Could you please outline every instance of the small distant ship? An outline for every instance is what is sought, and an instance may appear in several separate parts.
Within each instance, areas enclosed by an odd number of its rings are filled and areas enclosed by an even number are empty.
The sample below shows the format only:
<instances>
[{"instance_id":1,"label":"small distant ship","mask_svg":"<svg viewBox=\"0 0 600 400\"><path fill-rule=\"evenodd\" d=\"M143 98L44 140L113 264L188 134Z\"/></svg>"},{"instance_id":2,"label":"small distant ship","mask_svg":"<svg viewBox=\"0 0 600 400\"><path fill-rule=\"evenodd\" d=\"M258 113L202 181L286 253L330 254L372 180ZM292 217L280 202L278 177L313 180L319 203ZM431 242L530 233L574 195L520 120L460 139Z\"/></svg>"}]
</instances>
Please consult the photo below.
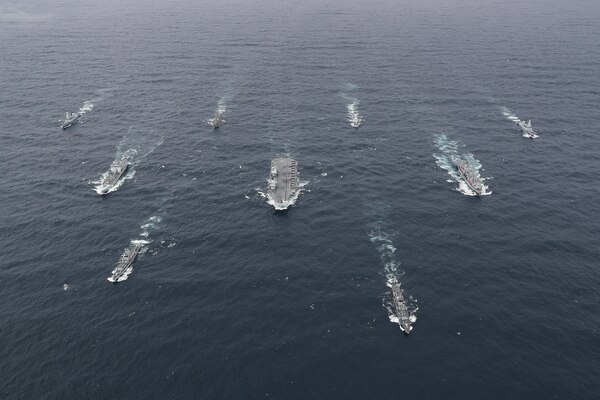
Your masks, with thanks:
<instances>
[{"instance_id":1,"label":"small distant ship","mask_svg":"<svg viewBox=\"0 0 600 400\"><path fill-rule=\"evenodd\" d=\"M143 243L131 243L129 247L125 249L123 253L120 257L116 267L112 272L110 277L107 278L107 280L113 283L117 283L127 279L127 275L132 272L132 265L134 262L143 246Z\"/></svg>"},{"instance_id":2,"label":"small distant ship","mask_svg":"<svg viewBox=\"0 0 600 400\"><path fill-rule=\"evenodd\" d=\"M532 139L536 137L538 137L537 136L531 125L531 119L526 122L522 121L518 121L517 124L522 131L525 137L532 138Z\"/></svg>"},{"instance_id":3,"label":"small distant ship","mask_svg":"<svg viewBox=\"0 0 600 400\"><path fill-rule=\"evenodd\" d=\"M467 185L477 196L481 196L484 191L484 187L483 183L479 177L474 172L470 166L465 160L460 159L455 162L455 166L461 177Z\"/></svg>"},{"instance_id":4,"label":"small distant ship","mask_svg":"<svg viewBox=\"0 0 600 400\"><path fill-rule=\"evenodd\" d=\"M392 283L387 285L392 289L392 303L394 316L397 318L400 329L406 334L410 334L411 330L413 329L412 324L410 313L406 304L406 301L404 297L403 292L399 283Z\"/></svg>"},{"instance_id":5,"label":"small distant ship","mask_svg":"<svg viewBox=\"0 0 600 400\"><path fill-rule=\"evenodd\" d=\"M78 118L82 115L78 114L80 113L66 112L65 117L61 124L62 129L66 129L74 124Z\"/></svg>"},{"instance_id":6,"label":"small distant ship","mask_svg":"<svg viewBox=\"0 0 600 400\"><path fill-rule=\"evenodd\" d=\"M122 159L113 161L108 172L102 178L97 186L97 190L99 194L104 195L110 192L117 184L123 177L128 169L130 162L128 158L122 158Z\"/></svg>"},{"instance_id":7,"label":"small distant ship","mask_svg":"<svg viewBox=\"0 0 600 400\"><path fill-rule=\"evenodd\" d=\"M268 181L268 186L267 197L276 210L284 210L295 203L298 194L297 161L290 158L278 158L271 161L270 175Z\"/></svg>"},{"instance_id":8,"label":"small distant ship","mask_svg":"<svg viewBox=\"0 0 600 400\"><path fill-rule=\"evenodd\" d=\"M210 125L215 129L219 127L223 124L224 121L222 117L222 113L218 111L217 111L213 117L209 122Z\"/></svg>"},{"instance_id":9,"label":"small distant ship","mask_svg":"<svg viewBox=\"0 0 600 400\"><path fill-rule=\"evenodd\" d=\"M361 120L359 115L357 114L356 114L351 117L350 124L353 128L357 128L360 127L362 120Z\"/></svg>"}]
</instances>

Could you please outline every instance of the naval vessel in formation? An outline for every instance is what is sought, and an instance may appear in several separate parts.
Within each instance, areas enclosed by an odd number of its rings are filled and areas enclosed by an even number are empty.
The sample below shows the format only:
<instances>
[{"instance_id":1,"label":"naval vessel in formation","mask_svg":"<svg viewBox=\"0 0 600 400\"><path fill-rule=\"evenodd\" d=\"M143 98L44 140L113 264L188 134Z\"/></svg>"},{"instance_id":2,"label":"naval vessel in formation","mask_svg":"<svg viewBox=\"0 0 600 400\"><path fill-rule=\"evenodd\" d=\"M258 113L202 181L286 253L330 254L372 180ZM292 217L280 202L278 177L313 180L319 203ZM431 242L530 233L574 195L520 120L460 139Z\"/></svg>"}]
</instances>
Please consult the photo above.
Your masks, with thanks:
<instances>
[{"instance_id":1,"label":"naval vessel in formation","mask_svg":"<svg viewBox=\"0 0 600 400\"><path fill-rule=\"evenodd\" d=\"M62 129L66 129L74 124L81 115L79 113L67 112L66 111L65 117L61 124Z\"/></svg>"},{"instance_id":2,"label":"naval vessel in formation","mask_svg":"<svg viewBox=\"0 0 600 400\"><path fill-rule=\"evenodd\" d=\"M388 285L392 290L392 301L393 313L395 317L394 322L398 323L400 328L404 333L408 335L413 328L410 314L400 284L401 283L388 283Z\"/></svg>"},{"instance_id":3,"label":"naval vessel in formation","mask_svg":"<svg viewBox=\"0 0 600 400\"><path fill-rule=\"evenodd\" d=\"M354 114L350 119L350 124L353 128L357 128L360 127L362 121L359 115L358 114Z\"/></svg>"},{"instance_id":4,"label":"naval vessel in formation","mask_svg":"<svg viewBox=\"0 0 600 400\"><path fill-rule=\"evenodd\" d=\"M102 195L108 194L117 184L123 177L128 169L130 162L128 158L125 157L121 159L113 161L108 171L104 175L99 182L99 184L97 187L97 192Z\"/></svg>"},{"instance_id":5,"label":"naval vessel in formation","mask_svg":"<svg viewBox=\"0 0 600 400\"><path fill-rule=\"evenodd\" d=\"M522 131L524 136L530 138L534 139L532 138L538 137L533 129L531 125L531 120L526 121L528 122L520 121L516 123L518 126Z\"/></svg>"},{"instance_id":6,"label":"naval vessel in formation","mask_svg":"<svg viewBox=\"0 0 600 400\"><path fill-rule=\"evenodd\" d=\"M132 272L132 265L139 253L143 246L143 244L138 242L132 242L129 247L125 249L123 253L120 257L116 267L112 272L110 277L107 278L107 280L113 283L117 283L123 281L127 279L128 274Z\"/></svg>"},{"instance_id":7,"label":"naval vessel in formation","mask_svg":"<svg viewBox=\"0 0 600 400\"><path fill-rule=\"evenodd\" d=\"M267 196L269 203L273 205L276 210L284 210L295 203L299 192L297 173L297 161L291 158L278 158L271 161L270 175L268 181L268 187Z\"/></svg>"},{"instance_id":8,"label":"naval vessel in formation","mask_svg":"<svg viewBox=\"0 0 600 400\"><path fill-rule=\"evenodd\" d=\"M460 159L455 162L455 166L461 177L467 185L477 196L481 196L483 193L485 188L481 179L475 172L469 164L464 159Z\"/></svg>"},{"instance_id":9,"label":"naval vessel in formation","mask_svg":"<svg viewBox=\"0 0 600 400\"><path fill-rule=\"evenodd\" d=\"M222 112L218 111L217 110L211 120L209 120L209 124L215 129L221 126L224 122L222 115Z\"/></svg>"}]
</instances>

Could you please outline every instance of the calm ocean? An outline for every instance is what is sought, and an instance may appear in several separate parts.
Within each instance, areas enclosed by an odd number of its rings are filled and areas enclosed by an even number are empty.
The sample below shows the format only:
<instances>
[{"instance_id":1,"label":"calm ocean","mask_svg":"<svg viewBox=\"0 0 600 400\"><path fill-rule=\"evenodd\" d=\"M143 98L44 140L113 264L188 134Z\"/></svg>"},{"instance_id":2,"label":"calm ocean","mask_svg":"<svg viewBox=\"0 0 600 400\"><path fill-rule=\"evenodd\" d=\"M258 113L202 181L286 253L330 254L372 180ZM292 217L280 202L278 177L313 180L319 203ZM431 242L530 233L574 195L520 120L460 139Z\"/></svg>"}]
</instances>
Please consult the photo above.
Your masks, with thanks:
<instances>
[{"instance_id":1,"label":"calm ocean","mask_svg":"<svg viewBox=\"0 0 600 400\"><path fill-rule=\"evenodd\" d=\"M302 1L0 0L0 308L0 400L61 399L474 399L600 399L600 138L600 2L593 0L452 0ZM277 212L263 199L271 159L281 156L296 158L303 190L296 204L286 212ZM389 282L400 281L416 323L408 337L388 318ZM124 153L134 160L119 190L103 197L94 192L94 182ZM469 160L485 183L489 196L472 197L458 181L452 163L458 156ZM107 279L130 240L148 241L127 280L113 285ZM78 123L63 132L58 121L69 110L83 113ZM524 138L514 121L530 119L540 138ZM218 108L224 110L225 124L214 132L207 122Z\"/></svg>"}]
</instances>

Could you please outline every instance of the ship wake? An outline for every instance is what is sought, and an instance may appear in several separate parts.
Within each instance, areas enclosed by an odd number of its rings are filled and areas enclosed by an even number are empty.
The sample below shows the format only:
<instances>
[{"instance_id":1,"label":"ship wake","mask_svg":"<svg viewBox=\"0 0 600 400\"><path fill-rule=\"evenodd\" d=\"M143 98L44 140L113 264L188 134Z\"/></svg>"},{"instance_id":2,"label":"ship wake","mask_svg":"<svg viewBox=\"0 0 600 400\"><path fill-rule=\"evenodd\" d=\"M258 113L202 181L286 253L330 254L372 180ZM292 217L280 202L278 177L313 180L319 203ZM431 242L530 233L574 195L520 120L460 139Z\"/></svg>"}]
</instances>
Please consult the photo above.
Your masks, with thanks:
<instances>
[{"instance_id":1,"label":"ship wake","mask_svg":"<svg viewBox=\"0 0 600 400\"><path fill-rule=\"evenodd\" d=\"M107 88L103 88L105 89L100 89L94 92L98 95L94 98L89 100L84 101L83 105L78 109L78 114L83 115L92 111L93 111L95 104L96 104L104 100L109 94L111 89Z\"/></svg>"},{"instance_id":2,"label":"ship wake","mask_svg":"<svg viewBox=\"0 0 600 400\"><path fill-rule=\"evenodd\" d=\"M347 111L347 120L352 127L356 128L360 127L364 119L359 110L359 106L360 102L357 98L350 95L344 92L339 95L347 101L346 107ZM347 84L344 88L350 91L355 89L358 86L351 84Z\"/></svg>"},{"instance_id":3,"label":"ship wake","mask_svg":"<svg viewBox=\"0 0 600 400\"><path fill-rule=\"evenodd\" d=\"M140 227L141 231L139 235L141 239L140 240L151 242L149 238L153 232L157 231L165 225L163 221L171 207L174 198L174 194L170 194L162 198L160 206L156 212L152 215L145 219Z\"/></svg>"},{"instance_id":4,"label":"ship wake","mask_svg":"<svg viewBox=\"0 0 600 400\"><path fill-rule=\"evenodd\" d=\"M360 114L358 107L360 103L358 99L354 99L351 103L347 104L347 119L352 127L357 128L361 125L364 119Z\"/></svg>"},{"instance_id":5,"label":"ship wake","mask_svg":"<svg viewBox=\"0 0 600 400\"><path fill-rule=\"evenodd\" d=\"M465 160L473 171L474 177L482 182L483 189L480 195L491 195L492 193L489 188L485 183L486 178L481 177L479 172L483 165L472 154L468 152L460 154L461 148L459 142L450 139L444 134L439 134L434 137L434 145L438 148L439 152L433 154L437 165L441 168L447 171L451 178L447 182L458 184L456 190L465 195L470 196L478 196L469 186L460 175L456 167L456 162L461 159Z\"/></svg>"}]
</instances>

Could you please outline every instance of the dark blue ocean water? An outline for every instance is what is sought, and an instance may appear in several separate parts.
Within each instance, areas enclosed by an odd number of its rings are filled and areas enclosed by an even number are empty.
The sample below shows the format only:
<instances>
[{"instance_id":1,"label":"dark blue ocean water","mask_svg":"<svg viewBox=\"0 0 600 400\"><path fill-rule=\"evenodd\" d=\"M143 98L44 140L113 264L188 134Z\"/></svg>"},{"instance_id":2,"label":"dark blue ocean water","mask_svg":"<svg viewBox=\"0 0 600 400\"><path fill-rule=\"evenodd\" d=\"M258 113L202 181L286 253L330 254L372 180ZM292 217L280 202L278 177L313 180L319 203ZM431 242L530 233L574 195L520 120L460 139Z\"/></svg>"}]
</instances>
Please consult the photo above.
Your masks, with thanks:
<instances>
[{"instance_id":1,"label":"dark blue ocean water","mask_svg":"<svg viewBox=\"0 0 600 400\"><path fill-rule=\"evenodd\" d=\"M598 171L600 148L600 2L589 0L331 1L55 1L1 2L0 8L0 399L564 399L600 399L600 232ZM275 212L262 198L271 159L280 155L297 158L305 188L296 205L284 213ZM492 194L478 198L460 193L446 161L460 153L472 158ZM390 321L385 306L390 275L401 282L417 319L409 337ZM135 153L133 168L120 189L102 199L90 184L127 151ZM114 286L106 280L129 240L144 239L150 241L128 279ZM85 110L79 124L63 132L57 122L66 110ZM527 140L509 118L531 119L540 138ZM225 124L215 132L205 123L219 106L225 108ZM357 130L348 123L352 113L363 122Z\"/></svg>"}]
</instances>

